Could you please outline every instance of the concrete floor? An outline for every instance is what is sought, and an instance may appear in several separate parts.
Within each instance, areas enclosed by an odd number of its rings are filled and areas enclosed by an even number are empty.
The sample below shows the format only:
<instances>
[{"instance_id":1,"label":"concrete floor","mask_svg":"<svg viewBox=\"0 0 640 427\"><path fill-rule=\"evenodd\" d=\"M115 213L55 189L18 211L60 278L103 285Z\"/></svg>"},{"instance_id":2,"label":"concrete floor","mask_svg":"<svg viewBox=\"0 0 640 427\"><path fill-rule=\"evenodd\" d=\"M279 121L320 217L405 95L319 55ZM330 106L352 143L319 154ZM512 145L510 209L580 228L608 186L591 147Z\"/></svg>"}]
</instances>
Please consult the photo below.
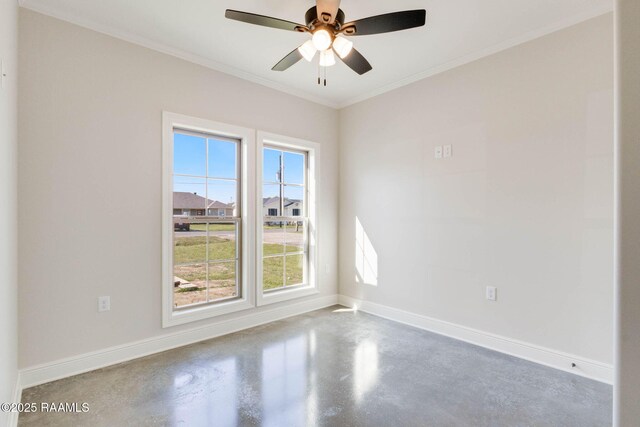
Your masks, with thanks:
<instances>
[{"instance_id":1,"label":"concrete floor","mask_svg":"<svg viewBox=\"0 0 640 427\"><path fill-rule=\"evenodd\" d=\"M28 389L23 392L23 402L89 402L90 412L83 414L21 414L19 426L245 426L555 426L611 426L612 390L610 386L373 316L361 312L355 313L340 307L332 307L244 331Z\"/></svg>"}]
</instances>

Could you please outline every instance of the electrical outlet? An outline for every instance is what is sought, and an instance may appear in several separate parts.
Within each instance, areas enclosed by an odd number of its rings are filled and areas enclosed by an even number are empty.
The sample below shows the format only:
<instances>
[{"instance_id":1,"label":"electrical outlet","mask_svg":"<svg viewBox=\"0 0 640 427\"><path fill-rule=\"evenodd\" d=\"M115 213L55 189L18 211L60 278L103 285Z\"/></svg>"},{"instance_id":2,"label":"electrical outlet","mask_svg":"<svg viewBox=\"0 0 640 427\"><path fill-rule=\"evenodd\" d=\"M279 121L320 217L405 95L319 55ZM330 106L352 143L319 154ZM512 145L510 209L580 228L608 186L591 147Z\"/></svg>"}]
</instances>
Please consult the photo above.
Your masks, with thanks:
<instances>
[{"instance_id":1,"label":"electrical outlet","mask_svg":"<svg viewBox=\"0 0 640 427\"><path fill-rule=\"evenodd\" d=\"M110 297L108 296L102 296L98 298L98 312L102 312L111 310L110 309Z\"/></svg>"},{"instance_id":2,"label":"electrical outlet","mask_svg":"<svg viewBox=\"0 0 640 427\"><path fill-rule=\"evenodd\" d=\"M443 157L443 147L441 146L436 146L434 150L434 158L439 159Z\"/></svg>"},{"instance_id":3,"label":"electrical outlet","mask_svg":"<svg viewBox=\"0 0 640 427\"><path fill-rule=\"evenodd\" d=\"M486 288L486 299L492 301L497 301L497 289L496 287L488 286Z\"/></svg>"},{"instance_id":4,"label":"electrical outlet","mask_svg":"<svg viewBox=\"0 0 640 427\"><path fill-rule=\"evenodd\" d=\"M452 157L452 145L445 145L443 148L443 157L448 158Z\"/></svg>"}]
</instances>

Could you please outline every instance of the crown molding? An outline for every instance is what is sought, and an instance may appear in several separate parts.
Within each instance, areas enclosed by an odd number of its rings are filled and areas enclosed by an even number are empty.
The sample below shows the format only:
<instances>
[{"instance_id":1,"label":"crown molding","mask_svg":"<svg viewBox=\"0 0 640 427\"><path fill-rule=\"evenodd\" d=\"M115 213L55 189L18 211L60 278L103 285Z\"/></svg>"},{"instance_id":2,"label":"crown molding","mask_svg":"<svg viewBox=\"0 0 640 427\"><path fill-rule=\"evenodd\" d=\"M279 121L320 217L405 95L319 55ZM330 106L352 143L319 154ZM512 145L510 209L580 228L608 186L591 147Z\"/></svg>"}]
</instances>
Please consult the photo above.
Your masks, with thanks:
<instances>
[{"instance_id":1,"label":"crown molding","mask_svg":"<svg viewBox=\"0 0 640 427\"><path fill-rule=\"evenodd\" d=\"M43 5L29 0L18 0L20 7L91 30L137 45L162 53L248 81L334 109L338 109L338 103L327 99L315 96L303 91L297 90L288 86L256 75L202 56L139 36L133 33L98 23L92 20L80 18L59 12L52 7Z\"/></svg>"},{"instance_id":2,"label":"crown molding","mask_svg":"<svg viewBox=\"0 0 640 427\"><path fill-rule=\"evenodd\" d=\"M598 7L552 24L529 32L522 35L483 49L479 50L445 63L415 74L409 76L389 85L385 85L370 91L366 94L351 98L338 104L338 109L344 108L418 81L447 71L489 56L547 35L564 29L570 27L613 11L613 2L605 7Z\"/></svg>"},{"instance_id":3,"label":"crown molding","mask_svg":"<svg viewBox=\"0 0 640 427\"><path fill-rule=\"evenodd\" d=\"M127 31L118 29L89 20L80 18L59 12L52 7L42 5L32 0L17 0L20 7L27 9L138 45L163 53L239 78L291 95L338 110L421 80L447 71L533 40L572 26L613 11L613 3L603 7L597 7L544 27L455 59L404 78L393 83L381 86L375 89L369 90L364 94L339 102L320 97L292 88L288 86L195 54L144 38Z\"/></svg>"}]
</instances>

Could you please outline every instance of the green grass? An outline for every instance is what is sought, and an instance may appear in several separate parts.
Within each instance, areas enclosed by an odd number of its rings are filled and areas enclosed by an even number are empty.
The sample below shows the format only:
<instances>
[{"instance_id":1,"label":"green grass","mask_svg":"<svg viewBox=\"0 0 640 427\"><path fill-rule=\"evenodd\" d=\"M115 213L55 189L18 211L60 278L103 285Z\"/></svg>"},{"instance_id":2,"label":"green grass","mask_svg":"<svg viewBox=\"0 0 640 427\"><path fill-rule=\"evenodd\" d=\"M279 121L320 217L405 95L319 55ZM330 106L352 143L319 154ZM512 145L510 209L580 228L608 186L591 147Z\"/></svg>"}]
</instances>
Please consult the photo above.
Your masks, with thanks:
<instances>
[{"instance_id":1,"label":"green grass","mask_svg":"<svg viewBox=\"0 0 640 427\"><path fill-rule=\"evenodd\" d=\"M206 271L206 237L181 237L175 239L174 254L174 274L179 277L194 284L199 283L200 288L206 285L207 276ZM272 255L283 254L279 257L265 258L263 266L263 277L264 289L271 289L283 286L283 273L285 245L277 244L263 244L264 255ZM216 236L209 236L209 260L216 260L235 259L235 251L236 247L235 240L227 239ZM233 283L235 276L235 261L219 264L210 264L209 271L209 280L215 282L214 286L227 286ZM287 273L286 278L287 286L301 283L303 279L302 255L288 255L286 265ZM301 248L294 246L286 246L286 253L299 252ZM192 264L197 263L198 265L181 266L178 264Z\"/></svg>"},{"instance_id":2,"label":"green grass","mask_svg":"<svg viewBox=\"0 0 640 427\"><path fill-rule=\"evenodd\" d=\"M206 246L207 238L203 236L201 237L184 237L175 239L174 256L174 264L197 263L206 263L207 259L206 254L207 247ZM215 236L209 237L209 260L231 260L235 259L236 246L234 240L227 239Z\"/></svg>"},{"instance_id":3,"label":"green grass","mask_svg":"<svg viewBox=\"0 0 640 427\"><path fill-rule=\"evenodd\" d=\"M302 265L303 255L290 255L286 257L286 278L283 278L284 260L285 256L279 257L275 257L265 258L263 262L263 285L265 290L294 285L302 283L303 279L303 267ZM287 281L283 285L283 279Z\"/></svg>"}]
</instances>

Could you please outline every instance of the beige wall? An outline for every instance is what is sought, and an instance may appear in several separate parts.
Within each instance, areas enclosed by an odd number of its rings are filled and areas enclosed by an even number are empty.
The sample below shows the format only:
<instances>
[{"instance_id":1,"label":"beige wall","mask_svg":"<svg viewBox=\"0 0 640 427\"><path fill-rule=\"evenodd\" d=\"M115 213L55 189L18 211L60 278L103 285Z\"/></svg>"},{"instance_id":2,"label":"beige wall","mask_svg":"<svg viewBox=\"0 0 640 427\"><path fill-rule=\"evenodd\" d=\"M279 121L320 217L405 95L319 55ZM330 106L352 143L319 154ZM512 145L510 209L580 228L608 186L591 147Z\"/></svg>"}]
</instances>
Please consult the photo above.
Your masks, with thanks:
<instances>
[{"instance_id":1,"label":"beige wall","mask_svg":"<svg viewBox=\"0 0 640 427\"><path fill-rule=\"evenodd\" d=\"M20 198L20 367L24 367L167 333L161 327L161 111L165 110L315 141L321 143L322 172L319 202L321 222L320 277L321 294L337 293L337 111L162 54L26 10L20 10L20 160L19 164ZM97 314L97 296L111 295L112 311ZM214 321L210 320L170 329L176 331Z\"/></svg>"},{"instance_id":2,"label":"beige wall","mask_svg":"<svg viewBox=\"0 0 640 427\"><path fill-rule=\"evenodd\" d=\"M340 290L344 294L607 363L612 363L613 251L613 82L612 15L608 14L347 108L340 112ZM356 264L356 219L360 222L373 248L368 256L377 267L377 278L372 278L375 266L359 280ZM435 145L453 145L453 158L434 160ZM484 300L485 286L498 287L498 302Z\"/></svg>"},{"instance_id":3,"label":"beige wall","mask_svg":"<svg viewBox=\"0 0 640 427\"><path fill-rule=\"evenodd\" d=\"M614 393L614 427L638 426L640 420L640 196L640 25L640 3L636 0L616 0L616 171L617 175L616 188L617 207L616 224L616 248L617 252L616 277L616 369Z\"/></svg>"},{"instance_id":4,"label":"beige wall","mask_svg":"<svg viewBox=\"0 0 640 427\"><path fill-rule=\"evenodd\" d=\"M20 367L29 366L162 334L160 323L160 236L161 110L167 110L317 141L322 144L321 237L320 271L324 294L336 293L338 183L340 187L340 289L342 293L608 363L612 363L613 129L612 19L609 14L344 109L340 112L29 11L21 10L20 161ZM356 217L378 255L376 285L355 282ZM454 158L435 161L433 147L452 143ZM112 296L112 312L97 314L96 299L100 295ZM484 287L498 286L498 303L484 300Z\"/></svg>"},{"instance_id":5,"label":"beige wall","mask_svg":"<svg viewBox=\"0 0 640 427\"><path fill-rule=\"evenodd\" d=\"M17 328L17 166L17 77L18 9L16 0L0 0L0 59L4 64L4 69L7 75L0 90L0 402L11 402L16 383L17 369ZM0 425L8 425L8 413L0 412Z\"/></svg>"}]
</instances>

